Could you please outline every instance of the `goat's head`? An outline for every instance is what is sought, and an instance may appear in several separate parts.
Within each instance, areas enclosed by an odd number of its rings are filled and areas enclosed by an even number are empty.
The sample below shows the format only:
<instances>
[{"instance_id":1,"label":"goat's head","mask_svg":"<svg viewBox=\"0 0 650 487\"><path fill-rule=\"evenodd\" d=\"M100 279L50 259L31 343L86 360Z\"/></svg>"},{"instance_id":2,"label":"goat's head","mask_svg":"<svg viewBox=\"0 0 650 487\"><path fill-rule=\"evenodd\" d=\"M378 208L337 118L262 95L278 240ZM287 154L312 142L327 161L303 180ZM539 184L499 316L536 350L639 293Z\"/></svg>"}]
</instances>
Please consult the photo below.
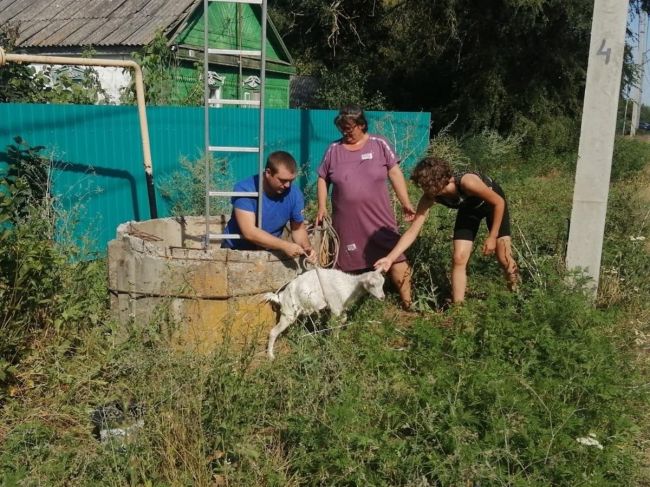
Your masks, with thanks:
<instances>
[{"instance_id":1,"label":"goat's head","mask_svg":"<svg viewBox=\"0 0 650 487\"><path fill-rule=\"evenodd\" d=\"M361 282L364 288L371 295L380 300L383 300L385 296L384 294L383 287L385 279L383 273L378 270L376 271L371 271L366 273L361 276Z\"/></svg>"}]
</instances>

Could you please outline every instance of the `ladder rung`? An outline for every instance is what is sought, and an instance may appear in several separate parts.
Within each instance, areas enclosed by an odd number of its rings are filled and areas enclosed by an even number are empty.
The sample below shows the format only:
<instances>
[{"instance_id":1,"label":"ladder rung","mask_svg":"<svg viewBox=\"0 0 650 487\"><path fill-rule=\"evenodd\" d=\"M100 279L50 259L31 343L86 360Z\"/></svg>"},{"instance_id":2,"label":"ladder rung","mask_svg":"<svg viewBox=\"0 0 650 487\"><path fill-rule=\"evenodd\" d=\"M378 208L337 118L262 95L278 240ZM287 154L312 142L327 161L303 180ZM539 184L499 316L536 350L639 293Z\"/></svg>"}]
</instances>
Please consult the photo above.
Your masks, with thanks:
<instances>
[{"instance_id":1,"label":"ladder rung","mask_svg":"<svg viewBox=\"0 0 650 487\"><path fill-rule=\"evenodd\" d=\"M261 57L261 50L250 50L228 49L219 49L212 48L208 49L208 54L223 55L227 55L255 57Z\"/></svg>"},{"instance_id":2,"label":"ladder rung","mask_svg":"<svg viewBox=\"0 0 650 487\"><path fill-rule=\"evenodd\" d=\"M242 239L241 235L237 234L209 234L208 237L210 240L221 239Z\"/></svg>"},{"instance_id":3,"label":"ladder rung","mask_svg":"<svg viewBox=\"0 0 650 487\"><path fill-rule=\"evenodd\" d=\"M257 4L262 4L262 0L208 0L213 2L234 3Z\"/></svg>"},{"instance_id":4,"label":"ladder rung","mask_svg":"<svg viewBox=\"0 0 650 487\"><path fill-rule=\"evenodd\" d=\"M214 152L236 152L255 153L259 153L259 147L244 147L214 146L209 146L209 151Z\"/></svg>"},{"instance_id":5,"label":"ladder rung","mask_svg":"<svg viewBox=\"0 0 650 487\"><path fill-rule=\"evenodd\" d=\"M208 103L211 105L216 105L220 104L225 105L241 105L256 106L260 106L260 100L246 100L224 99L208 99Z\"/></svg>"},{"instance_id":6,"label":"ladder rung","mask_svg":"<svg viewBox=\"0 0 650 487\"><path fill-rule=\"evenodd\" d=\"M259 196L259 192L246 192L226 191L209 191L208 194L210 196L234 197L238 196L243 197L255 197Z\"/></svg>"}]
</instances>

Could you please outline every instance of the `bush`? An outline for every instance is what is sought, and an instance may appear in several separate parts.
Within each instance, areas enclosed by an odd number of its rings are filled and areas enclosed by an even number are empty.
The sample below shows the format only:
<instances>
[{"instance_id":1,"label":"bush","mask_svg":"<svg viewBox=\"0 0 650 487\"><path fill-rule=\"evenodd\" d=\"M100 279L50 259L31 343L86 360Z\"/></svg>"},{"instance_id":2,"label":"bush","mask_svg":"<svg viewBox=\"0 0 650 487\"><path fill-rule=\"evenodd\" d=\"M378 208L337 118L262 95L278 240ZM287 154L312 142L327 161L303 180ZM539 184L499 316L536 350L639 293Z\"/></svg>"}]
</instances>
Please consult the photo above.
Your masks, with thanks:
<instances>
[{"instance_id":1,"label":"bush","mask_svg":"<svg viewBox=\"0 0 650 487\"><path fill-rule=\"evenodd\" d=\"M181 169L164 178L159 182L159 189L162 197L170 206L170 213L174 216L200 215L205 214L206 194L206 161L205 155L194 161L182 156L179 162ZM214 159L209 155L210 172L212 184L211 190L231 191L234 183L229 167L228 161L224 159ZM230 214L231 208L230 198L220 197L212 197L210 201L210 215Z\"/></svg>"},{"instance_id":2,"label":"bush","mask_svg":"<svg viewBox=\"0 0 650 487\"><path fill-rule=\"evenodd\" d=\"M566 117L545 115L533 120L523 117L518 118L514 125L514 132L520 136L524 150L522 156L525 162L520 169L526 170L529 174L544 175L555 170L561 169L571 171L575 164L580 133L580 121Z\"/></svg>"},{"instance_id":3,"label":"bush","mask_svg":"<svg viewBox=\"0 0 650 487\"><path fill-rule=\"evenodd\" d=\"M492 130L485 130L480 133L469 137L462 142L462 146L465 153L474 166L480 171L496 176L504 167L511 166L520 161L520 155L522 135L511 135L504 137Z\"/></svg>"},{"instance_id":4,"label":"bush","mask_svg":"<svg viewBox=\"0 0 650 487\"><path fill-rule=\"evenodd\" d=\"M648 165L650 161L650 150L647 142L626 137L617 137L615 142L610 181L618 181L631 178L638 172Z\"/></svg>"},{"instance_id":5,"label":"bush","mask_svg":"<svg viewBox=\"0 0 650 487\"><path fill-rule=\"evenodd\" d=\"M16 138L16 144L8 148L8 164L0 178L0 285L0 384L5 385L12 379L10 372L39 334L48 332L75 333L79 327L98 323L104 317L106 301L105 267L103 262L84 261L72 262L70 249L54 239L57 216L56 201L50 194L50 162L40 154L42 147L31 147L20 138ZM3 398L4 386L0 391L0 402Z\"/></svg>"}]
</instances>

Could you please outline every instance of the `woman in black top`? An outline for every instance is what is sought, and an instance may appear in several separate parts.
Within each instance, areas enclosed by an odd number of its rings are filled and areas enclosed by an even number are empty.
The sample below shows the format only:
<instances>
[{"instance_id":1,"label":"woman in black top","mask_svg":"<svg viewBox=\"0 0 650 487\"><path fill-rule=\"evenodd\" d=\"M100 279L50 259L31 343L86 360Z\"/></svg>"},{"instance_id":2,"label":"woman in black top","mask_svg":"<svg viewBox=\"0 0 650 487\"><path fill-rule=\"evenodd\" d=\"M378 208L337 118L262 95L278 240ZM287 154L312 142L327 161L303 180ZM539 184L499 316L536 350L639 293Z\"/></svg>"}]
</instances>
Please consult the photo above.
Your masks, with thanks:
<instances>
[{"instance_id":1,"label":"woman in black top","mask_svg":"<svg viewBox=\"0 0 650 487\"><path fill-rule=\"evenodd\" d=\"M451 279L453 303L464 301L467 280L466 272L473 245L481 220L485 218L489 232L482 249L485 255L495 254L503 270L510 289L515 289L519 279L517 265L512 255L512 250L508 209L504 193L498 184L488 177L475 172L453 173L449 163L436 157L425 157L414 169L411 179L424 193L419 202L414 220L392 251L387 256L375 262L375 268L385 270L391 266L394 259L410 247L421 230L429 210L434 203L439 203L458 211L454 229Z\"/></svg>"}]
</instances>

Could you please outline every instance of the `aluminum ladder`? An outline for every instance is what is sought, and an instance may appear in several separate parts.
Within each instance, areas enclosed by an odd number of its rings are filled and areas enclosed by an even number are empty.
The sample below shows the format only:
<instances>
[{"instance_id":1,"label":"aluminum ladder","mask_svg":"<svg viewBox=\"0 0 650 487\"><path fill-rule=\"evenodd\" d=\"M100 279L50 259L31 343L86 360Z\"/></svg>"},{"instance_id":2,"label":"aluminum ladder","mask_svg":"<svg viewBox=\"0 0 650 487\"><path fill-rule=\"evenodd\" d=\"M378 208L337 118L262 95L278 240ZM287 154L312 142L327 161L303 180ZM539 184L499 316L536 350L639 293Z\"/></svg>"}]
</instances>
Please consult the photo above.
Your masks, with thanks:
<instances>
[{"instance_id":1,"label":"aluminum ladder","mask_svg":"<svg viewBox=\"0 0 650 487\"><path fill-rule=\"evenodd\" d=\"M266 46L268 14L267 5L267 0L204 0L204 124L205 158L206 162L205 171L206 196L205 201L205 221L204 248L207 249L211 241L222 239L241 239L241 234L220 234L210 233L209 223L210 217L210 200L214 197L222 197L245 196L258 198L256 225L261 226L262 218L262 202L263 192L261 188L265 166L264 153L264 105L266 77ZM259 50L225 49L209 48L209 6L211 2L257 5L261 5L261 37ZM242 57L260 59L260 100L211 99L209 84L209 54L239 56L240 68L241 73ZM210 133L209 112L211 105L230 105L251 106L259 109L259 146L240 147L236 146L217 146L210 143ZM258 172L260 189L256 192L239 192L223 190L213 190L210 169L211 153L258 153ZM241 79L237 81L241 84Z\"/></svg>"}]
</instances>

